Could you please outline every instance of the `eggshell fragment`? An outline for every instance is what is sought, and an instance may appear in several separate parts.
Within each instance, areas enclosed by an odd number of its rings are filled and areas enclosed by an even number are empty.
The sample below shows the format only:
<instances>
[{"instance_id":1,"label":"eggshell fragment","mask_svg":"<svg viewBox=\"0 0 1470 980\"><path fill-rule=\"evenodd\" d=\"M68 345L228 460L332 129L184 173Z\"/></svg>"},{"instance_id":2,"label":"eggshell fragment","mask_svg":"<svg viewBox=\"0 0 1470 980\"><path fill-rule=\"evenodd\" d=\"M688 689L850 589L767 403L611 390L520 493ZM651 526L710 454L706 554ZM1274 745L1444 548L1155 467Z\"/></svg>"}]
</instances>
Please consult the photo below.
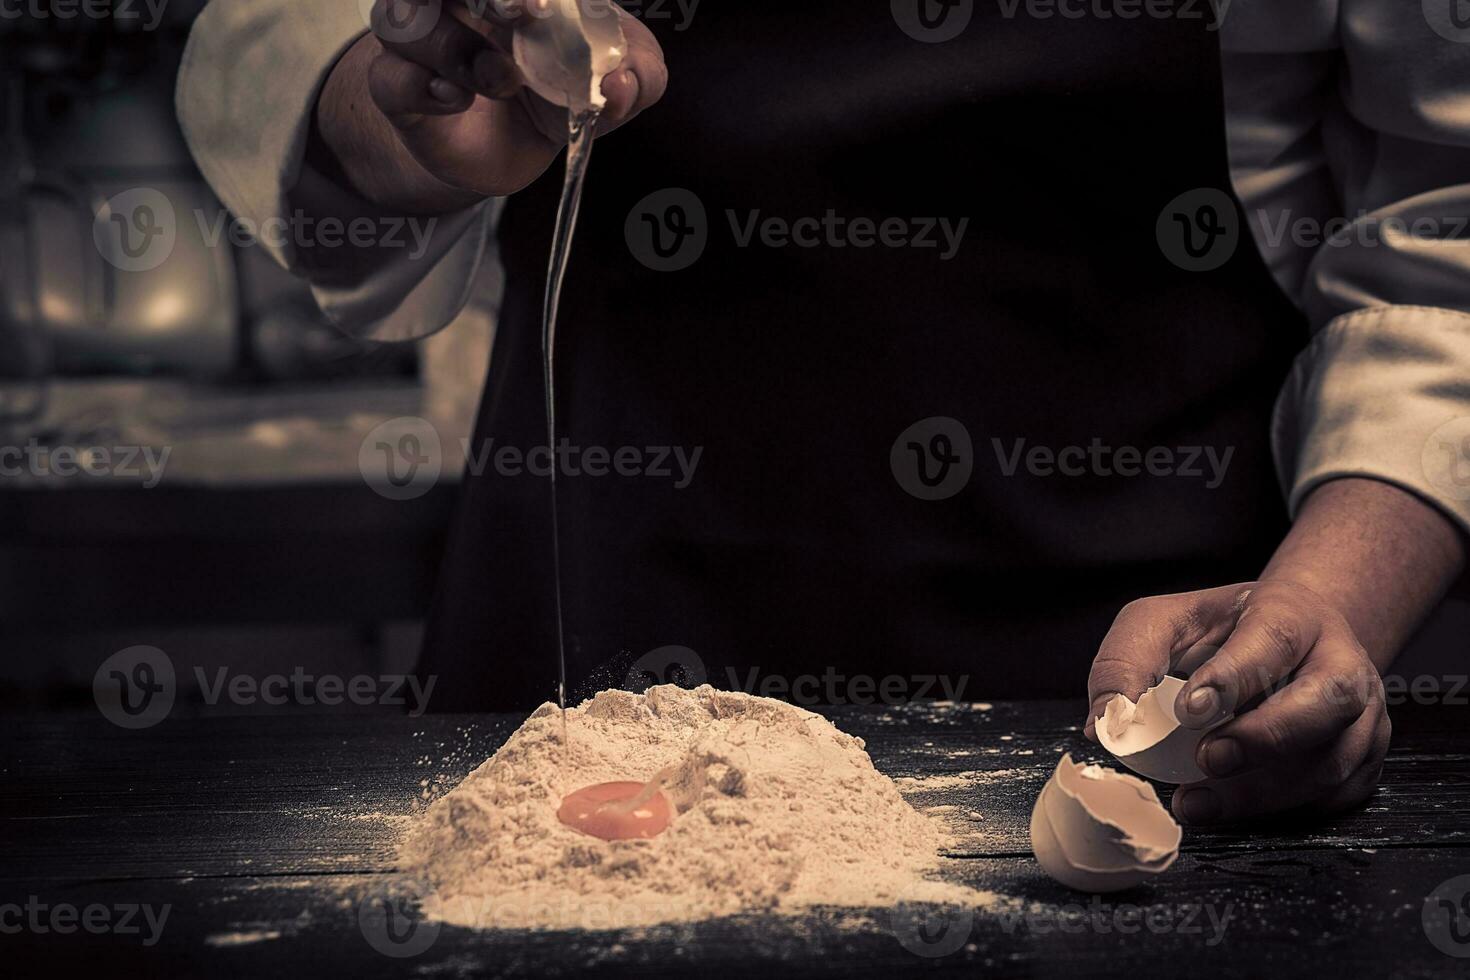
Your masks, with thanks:
<instances>
[{"instance_id":1,"label":"eggshell fragment","mask_svg":"<svg viewBox=\"0 0 1470 980\"><path fill-rule=\"evenodd\" d=\"M1180 724L1174 709L1176 699L1186 682L1178 677L1166 676L1160 683L1144 692L1136 703L1120 694L1109 701L1096 725L1097 736L1101 745L1125 766L1136 773L1165 783L1178 784L1198 781L1207 778L1195 761L1198 745L1208 731L1233 717L1222 718L1208 729L1189 729Z\"/></svg>"},{"instance_id":2,"label":"eggshell fragment","mask_svg":"<svg viewBox=\"0 0 1470 980\"><path fill-rule=\"evenodd\" d=\"M514 31L512 43L513 58L530 88L541 98L578 114L590 108L601 109L607 102L601 90L603 79L620 65L626 51L626 40L617 9L607 0L528 0L525 14Z\"/></svg>"},{"instance_id":3,"label":"eggshell fragment","mask_svg":"<svg viewBox=\"0 0 1470 980\"><path fill-rule=\"evenodd\" d=\"M1030 827L1033 852L1042 868L1054 879L1074 889L1091 892L1111 892L1133 887L1166 870L1176 860L1182 836L1181 828L1162 805L1152 787L1142 780L1097 765L1079 766L1065 754L1042 791L1033 810Z\"/></svg>"}]
</instances>

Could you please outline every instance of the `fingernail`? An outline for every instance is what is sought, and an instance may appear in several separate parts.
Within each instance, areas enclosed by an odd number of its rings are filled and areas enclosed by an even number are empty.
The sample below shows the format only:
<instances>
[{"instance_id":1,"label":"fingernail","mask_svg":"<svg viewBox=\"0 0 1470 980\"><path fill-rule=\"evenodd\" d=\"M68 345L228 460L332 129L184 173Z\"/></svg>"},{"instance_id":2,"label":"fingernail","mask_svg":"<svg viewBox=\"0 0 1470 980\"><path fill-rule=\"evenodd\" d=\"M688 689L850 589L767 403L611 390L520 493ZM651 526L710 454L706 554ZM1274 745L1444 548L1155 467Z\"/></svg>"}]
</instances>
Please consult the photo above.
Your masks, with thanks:
<instances>
[{"instance_id":1,"label":"fingernail","mask_svg":"<svg viewBox=\"0 0 1470 980\"><path fill-rule=\"evenodd\" d=\"M438 101L447 105L452 105L460 101L462 90L451 82L443 78L434 78L429 84L430 95Z\"/></svg>"},{"instance_id":2,"label":"fingernail","mask_svg":"<svg viewBox=\"0 0 1470 980\"><path fill-rule=\"evenodd\" d=\"M630 85L635 77L626 69L618 69L604 77L601 83L600 90L604 97L610 99L615 98L617 87ZM633 104L631 100L628 107L631 108Z\"/></svg>"},{"instance_id":3,"label":"fingernail","mask_svg":"<svg viewBox=\"0 0 1470 980\"><path fill-rule=\"evenodd\" d=\"M1240 769L1244 764L1243 750L1235 739L1221 737L1206 742L1201 751L1201 767L1210 775L1216 777L1226 776Z\"/></svg>"},{"instance_id":4,"label":"fingernail","mask_svg":"<svg viewBox=\"0 0 1470 980\"><path fill-rule=\"evenodd\" d=\"M1207 823L1218 819L1222 811L1221 801L1215 792L1206 788L1197 788L1183 792L1182 798L1176 794L1174 807L1187 823Z\"/></svg>"},{"instance_id":5,"label":"fingernail","mask_svg":"<svg viewBox=\"0 0 1470 980\"><path fill-rule=\"evenodd\" d=\"M1186 701L1186 710L1188 714L1198 719L1211 717L1218 713L1220 704L1219 692L1211 686L1202 686L1191 692Z\"/></svg>"}]
</instances>

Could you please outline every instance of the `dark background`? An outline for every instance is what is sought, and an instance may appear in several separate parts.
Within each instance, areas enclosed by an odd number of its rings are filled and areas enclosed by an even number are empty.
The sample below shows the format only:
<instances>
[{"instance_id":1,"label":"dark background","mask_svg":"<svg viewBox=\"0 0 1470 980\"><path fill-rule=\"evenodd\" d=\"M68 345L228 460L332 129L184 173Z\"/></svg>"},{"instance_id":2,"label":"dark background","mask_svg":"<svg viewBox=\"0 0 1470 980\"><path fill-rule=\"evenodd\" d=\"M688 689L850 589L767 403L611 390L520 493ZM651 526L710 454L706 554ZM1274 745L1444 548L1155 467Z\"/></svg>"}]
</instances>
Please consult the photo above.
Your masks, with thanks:
<instances>
[{"instance_id":1,"label":"dark background","mask_svg":"<svg viewBox=\"0 0 1470 980\"><path fill-rule=\"evenodd\" d=\"M171 99L177 62L200 0L175 0L156 30L135 29L122 20L0 20L0 340L0 445L169 447L168 467L157 487L129 479L30 474L0 480L0 706L88 706L93 672L112 652L138 644L157 645L182 665L252 672L402 672L413 665L457 486L456 453L444 454L445 474L429 492L412 501L388 501L365 482L356 462L365 437L380 421L401 416L427 418L448 446L468 435L493 332L494 296L429 342L412 348L360 346L322 324L304 287L276 268L260 248L217 247L205 258L211 275L179 281L172 260L147 279L141 293L87 309L99 275L88 204L117 189L151 181L212 202L178 132ZM1405 677L1463 675L1470 606L1463 585L1399 664ZM162 324L147 322L148 302L177 292L186 296L185 312ZM180 702L190 701L193 671L180 670ZM983 677L975 677L966 695L985 698Z\"/></svg>"}]
</instances>

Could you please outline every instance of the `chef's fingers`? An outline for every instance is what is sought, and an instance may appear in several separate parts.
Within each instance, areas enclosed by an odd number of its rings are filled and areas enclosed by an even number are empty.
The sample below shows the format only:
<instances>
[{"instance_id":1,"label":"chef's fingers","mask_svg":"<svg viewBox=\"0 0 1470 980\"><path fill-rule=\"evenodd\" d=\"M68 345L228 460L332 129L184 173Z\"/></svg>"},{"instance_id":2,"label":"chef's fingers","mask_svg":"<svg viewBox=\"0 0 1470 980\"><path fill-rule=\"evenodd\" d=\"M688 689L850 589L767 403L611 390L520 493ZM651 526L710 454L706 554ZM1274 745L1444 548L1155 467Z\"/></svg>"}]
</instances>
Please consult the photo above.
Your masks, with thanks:
<instances>
[{"instance_id":1,"label":"chef's fingers","mask_svg":"<svg viewBox=\"0 0 1470 980\"><path fill-rule=\"evenodd\" d=\"M1234 585L1197 592L1149 597L1130 602L1119 612L1094 658L1088 681L1089 710L1084 729L1086 736L1095 739L1095 723L1109 701L1119 693L1134 701L1164 676L1177 658L1202 644L1223 639L1233 623L1237 600L1246 587Z\"/></svg>"},{"instance_id":2,"label":"chef's fingers","mask_svg":"<svg viewBox=\"0 0 1470 980\"><path fill-rule=\"evenodd\" d=\"M1219 651L1192 674L1176 698L1175 713L1182 724L1192 729L1206 728L1232 713L1291 674L1318 642L1325 616L1320 599L1303 588L1284 582L1259 583L1240 599L1240 611L1233 630Z\"/></svg>"},{"instance_id":3,"label":"chef's fingers","mask_svg":"<svg viewBox=\"0 0 1470 980\"><path fill-rule=\"evenodd\" d=\"M390 51L382 50L371 64L368 73L369 92L374 102L387 119L402 130L413 125L417 117L455 114L467 110L475 98L474 93L460 87L422 66L409 61Z\"/></svg>"},{"instance_id":4,"label":"chef's fingers","mask_svg":"<svg viewBox=\"0 0 1470 980\"><path fill-rule=\"evenodd\" d=\"M1379 713L1366 712L1335 741L1270 768L1254 770L1231 778L1210 780L1179 787L1170 805L1176 817L1186 824L1197 825L1221 823L1305 808L1319 810L1330 803L1341 807L1364 799L1377 777L1375 762L1380 762L1387 743L1381 740Z\"/></svg>"},{"instance_id":5,"label":"chef's fingers","mask_svg":"<svg viewBox=\"0 0 1470 980\"><path fill-rule=\"evenodd\" d=\"M1391 743L1392 727L1389 716L1384 712L1378 716L1367 757L1348 779L1318 802L1317 807L1323 813L1337 813L1356 807L1370 797L1379 782L1387 753Z\"/></svg>"},{"instance_id":6,"label":"chef's fingers","mask_svg":"<svg viewBox=\"0 0 1470 980\"><path fill-rule=\"evenodd\" d=\"M1375 669L1350 637L1335 637L1321 640L1311 656L1287 685L1269 696L1265 701L1207 735L1197 750L1197 763L1210 777L1227 777L1252 768L1271 767L1334 739L1367 711L1382 712L1384 700L1382 683Z\"/></svg>"},{"instance_id":7,"label":"chef's fingers","mask_svg":"<svg viewBox=\"0 0 1470 980\"><path fill-rule=\"evenodd\" d=\"M616 129L659 101L667 89L668 73L661 48L649 29L634 17L619 8L627 45L627 52L619 68L605 77L602 84L602 92L607 100L596 134L600 136Z\"/></svg>"},{"instance_id":8,"label":"chef's fingers","mask_svg":"<svg viewBox=\"0 0 1470 980\"><path fill-rule=\"evenodd\" d=\"M481 32L461 21L458 14L445 15L441 4L435 0L376 0L370 20L372 30L385 49L446 79L459 87L493 99L503 99L515 95L522 87L522 79L508 51L498 47Z\"/></svg>"}]
</instances>

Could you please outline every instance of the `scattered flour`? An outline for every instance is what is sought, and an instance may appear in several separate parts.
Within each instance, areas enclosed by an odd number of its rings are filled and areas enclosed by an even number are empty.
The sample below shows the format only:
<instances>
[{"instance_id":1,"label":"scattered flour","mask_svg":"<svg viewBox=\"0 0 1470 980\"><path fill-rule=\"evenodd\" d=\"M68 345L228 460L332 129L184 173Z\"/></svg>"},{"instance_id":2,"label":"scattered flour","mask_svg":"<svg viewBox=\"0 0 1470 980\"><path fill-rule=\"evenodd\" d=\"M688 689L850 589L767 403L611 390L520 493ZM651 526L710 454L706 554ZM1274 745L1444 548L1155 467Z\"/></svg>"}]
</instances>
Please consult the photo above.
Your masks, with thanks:
<instances>
[{"instance_id":1,"label":"scattered flour","mask_svg":"<svg viewBox=\"0 0 1470 980\"><path fill-rule=\"evenodd\" d=\"M562 720L556 706L543 704L486 763L430 805L400 845L399 868L425 887L425 913L453 924L484 928L629 928L752 912L793 913L815 906L883 907L902 901L977 904L991 896L932 878L948 834L938 820L917 813L900 795L892 780L875 769L860 739L844 734L823 717L783 702L736 692L658 686L643 695L607 690L566 713L570 744L563 753ZM664 789L677 815L667 831L650 840L604 841L583 835L558 822L555 811L564 794L591 783L648 779L664 767L673 767Z\"/></svg>"},{"instance_id":2,"label":"scattered flour","mask_svg":"<svg viewBox=\"0 0 1470 980\"><path fill-rule=\"evenodd\" d=\"M249 945L281 938L282 932L272 929L256 930L210 935L205 938L205 944L215 948Z\"/></svg>"},{"instance_id":3,"label":"scattered flour","mask_svg":"<svg viewBox=\"0 0 1470 980\"><path fill-rule=\"evenodd\" d=\"M1004 769L1002 770L979 770L940 774L917 777L901 777L895 781L897 788L906 793L916 793L931 792L970 787L1009 781L1025 775L1025 771L1017 769Z\"/></svg>"}]
</instances>

